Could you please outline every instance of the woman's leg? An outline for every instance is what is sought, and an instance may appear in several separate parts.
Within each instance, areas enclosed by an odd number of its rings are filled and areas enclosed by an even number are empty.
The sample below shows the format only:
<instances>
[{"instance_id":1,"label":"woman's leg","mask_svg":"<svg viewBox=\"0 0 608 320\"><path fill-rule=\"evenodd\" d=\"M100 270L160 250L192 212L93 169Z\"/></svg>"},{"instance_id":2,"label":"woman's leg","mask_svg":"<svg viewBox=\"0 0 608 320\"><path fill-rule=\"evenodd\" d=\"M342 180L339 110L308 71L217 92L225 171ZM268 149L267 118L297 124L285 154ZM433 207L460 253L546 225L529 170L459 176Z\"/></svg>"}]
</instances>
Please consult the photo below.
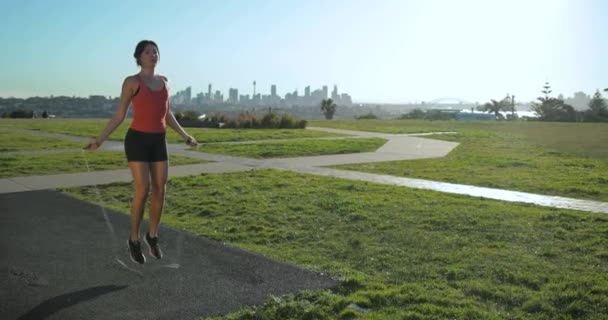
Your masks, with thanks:
<instances>
[{"instance_id":1,"label":"woman's leg","mask_svg":"<svg viewBox=\"0 0 608 320\"><path fill-rule=\"evenodd\" d=\"M168 161L158 161L150 163L151 185L151 197L149 223L149 236L156 239L158 232L158 228L160 221L165 199L166 187L168 176Z\"/></svg>"},{"instance_id":2,"label":"woman's leg","mask_svg":"<svg viewBox=\"0 0 608 320\"><path fill-rule=\"evenodd\" d=\"M150 166L148 162L133 161L129 161L129 166L133 179L134 194L131 206L131 234L130 238L134 241L139 239L139 228L141 220L142 219L149 190L150 172Z\"/></svg>"}]
</instances>

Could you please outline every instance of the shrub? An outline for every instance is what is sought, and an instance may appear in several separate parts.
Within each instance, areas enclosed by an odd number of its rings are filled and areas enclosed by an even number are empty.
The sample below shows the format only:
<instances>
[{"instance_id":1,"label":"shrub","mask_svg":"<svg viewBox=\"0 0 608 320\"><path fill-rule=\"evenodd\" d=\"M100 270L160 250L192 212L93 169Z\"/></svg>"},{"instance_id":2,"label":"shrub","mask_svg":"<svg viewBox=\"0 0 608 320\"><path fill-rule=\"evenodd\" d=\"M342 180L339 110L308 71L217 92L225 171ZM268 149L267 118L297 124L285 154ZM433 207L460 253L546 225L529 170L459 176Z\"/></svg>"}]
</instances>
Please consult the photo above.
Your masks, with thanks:
<instances>
[{"instance_id":1,"label":"shrub","mask_svg":"<svg viewBox=\"0 0 608 320\"><path fill-rule=\"evenodd\" d=\"M217 128L222 127L227 128L260 129L302 129L306 127L307 121L298 118L289 114L278 114L269 110L260 120L255 114L248 112L242 112L235 116L230 117L223 114L212 114L203 120L204 126Z\"/></svg>"},{"instance_id":2,"label":"shrub","mask_svg":"<svg viewBox=\"0 0 608 320\"><path fill-rule=\"evenodd\" d=\"M379 119L379 117L374 114L370 111L369 113L365 115L357 116L354 118L359 120L362 119Z\"/></svg>"}]
</instances>

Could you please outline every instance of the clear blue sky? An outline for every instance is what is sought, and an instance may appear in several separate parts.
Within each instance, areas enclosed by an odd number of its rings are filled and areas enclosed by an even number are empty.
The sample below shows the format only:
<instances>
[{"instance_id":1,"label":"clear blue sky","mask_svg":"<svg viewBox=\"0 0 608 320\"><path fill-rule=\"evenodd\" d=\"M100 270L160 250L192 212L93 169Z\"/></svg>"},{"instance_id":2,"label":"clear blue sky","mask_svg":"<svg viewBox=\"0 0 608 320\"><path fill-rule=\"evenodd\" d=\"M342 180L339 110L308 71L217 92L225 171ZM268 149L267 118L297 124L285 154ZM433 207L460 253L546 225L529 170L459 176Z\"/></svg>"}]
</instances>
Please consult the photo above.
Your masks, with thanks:
<instances>
[{"instance_id":1,"label":"clear blue sky","mask_svg":"<svg viewBox=\"0 0 608 320\"><path fill-rule=\"evenodd\" d=\"M157 71L169 77L172 93L191 85L194 93L205 90L210 82L226 95L230 87L238 88L240 94L251 93L253 80L257 81L258 92L269 94L271 84L276 84L280 95L298 89L301 96L307 84L314 90L325 84L351 94L355 101L396 102L428 100L444 97L453 97L482 102L510 93L525 101L536 99L545 80L550 80L555 92L568 96L579 90L589 93L608 85L608 1L596 0L495 0L420 0L416 1L398 0L363 1L349 0L317 0L165 1L106 0L102 1L57 0L0 1L0 44L0 96L68 95L85 96L92 94L118 96L123 78L138 71L132 56L135 45L141 39L154 39L160 47L161 59Z\"/></svg>"}]
</instances>

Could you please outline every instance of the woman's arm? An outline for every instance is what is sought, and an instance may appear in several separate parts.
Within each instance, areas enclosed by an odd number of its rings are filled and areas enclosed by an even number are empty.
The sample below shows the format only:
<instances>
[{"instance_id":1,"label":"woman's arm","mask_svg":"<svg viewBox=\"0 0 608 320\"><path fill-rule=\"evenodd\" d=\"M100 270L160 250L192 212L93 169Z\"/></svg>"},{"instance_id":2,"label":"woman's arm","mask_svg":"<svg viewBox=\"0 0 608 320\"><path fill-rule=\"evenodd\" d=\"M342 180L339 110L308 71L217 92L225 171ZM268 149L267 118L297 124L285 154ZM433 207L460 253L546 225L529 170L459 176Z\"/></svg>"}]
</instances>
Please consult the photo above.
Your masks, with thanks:
<instances>
[{"instance_id":1,"label":"woman's arm","mask_svg":"<svg viewBox=\"0 0 608 320\"><path fill-rule=\"evenodd\" d=\"M178 134L182 137L186 144L193 146L195 146L199 143L191 136L187 134L176 119L173 113L172 113L169 105L167 113L165 119L166 124L174 130ZM161 76L164 80L168 91L168 80L165 76Z\"/></svg>"},{"instance_id":2,"label":"woman's arm","mask_svg":"<svg viewBox=\"0 0 608 320\"><path fill-rule=\"evenodd\" d=\"M174 116L170 109L169 109L166 116L166 124L174 130L176 131L176 133L180 135L188 145L196 146L197 142L192 136L188 135L185 131L177 121Z\"/></svg>"},{"instance_id":3,"label":"woman's arm","mask_svg":"<svg viewBox=\"0 0 608 320\"><path fill-rule=\"evenodd\" d=\"M89 149L94 150L101 146L103 143L112 133L124 120L126 116L131 100L133 93L137 88L137 82L131 77L127 77L123 82L121 93L120 101L117 109L109 121L106 126L99 135L91 140L85 149Z\"/></svg>"}]
</instances>

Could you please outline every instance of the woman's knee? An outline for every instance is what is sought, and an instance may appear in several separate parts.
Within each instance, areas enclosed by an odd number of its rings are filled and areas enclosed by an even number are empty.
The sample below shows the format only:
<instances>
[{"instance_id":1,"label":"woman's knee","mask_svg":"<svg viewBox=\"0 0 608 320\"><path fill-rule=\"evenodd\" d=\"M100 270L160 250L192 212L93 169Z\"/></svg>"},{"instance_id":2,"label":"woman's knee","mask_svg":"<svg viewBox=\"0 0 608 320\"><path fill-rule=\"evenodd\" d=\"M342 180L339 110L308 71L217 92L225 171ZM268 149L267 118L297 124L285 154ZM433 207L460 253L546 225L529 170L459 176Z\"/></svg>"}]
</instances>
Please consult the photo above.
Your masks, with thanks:
<instances>
[{"instance_id":1,"label":"woman's knee","mask_svg":"<svg viewBox=\"0 0 608 320\"><path fill-rule=\"evenodd\" d=\"M140 198L146 198L150 190L149 184L134 184L134 191L135 197Z\"/></svg>"},{"instance_id":2,"label":"woman's knee","mask_svg":"<svg viewBox=\"0 0 608 320\"><path fill-rule=\"evenodd\" d=\"M164 195L166 191L166 183L153 183L152 186L151 190L153 194L158 195Z\"/></svg>"}]
</instances>

